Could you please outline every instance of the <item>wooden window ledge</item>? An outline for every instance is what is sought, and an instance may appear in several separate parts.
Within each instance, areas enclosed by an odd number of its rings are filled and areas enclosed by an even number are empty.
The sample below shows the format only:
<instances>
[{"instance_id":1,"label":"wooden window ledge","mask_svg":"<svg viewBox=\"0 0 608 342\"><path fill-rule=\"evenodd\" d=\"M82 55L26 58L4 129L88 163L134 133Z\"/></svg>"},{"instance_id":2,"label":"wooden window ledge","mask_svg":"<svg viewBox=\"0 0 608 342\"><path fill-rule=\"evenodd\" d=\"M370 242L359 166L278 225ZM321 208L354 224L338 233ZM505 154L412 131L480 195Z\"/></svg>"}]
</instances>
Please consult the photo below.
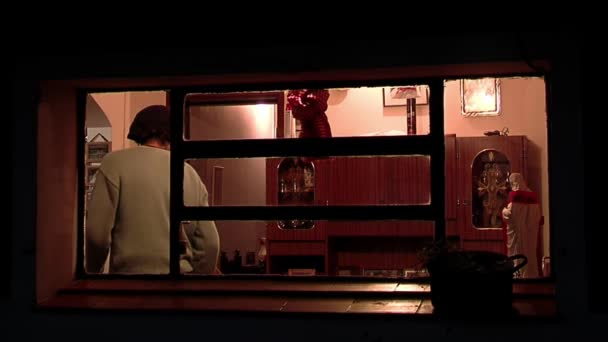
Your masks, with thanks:
<instances>
[{"instance_id":1,"label":"wooden window ledge","mask_svg":"<svg viewBox=\"0 0 608 342\"><path fill-rule=\"evenodd\" d=\"M54 296L38 304L38 310L119 310L202 311L286 313L343 314L400 314L433 315L433 308L430 298L430 285L421 283L379 282L368 281L364 282L300 281L246 280L221 279L212 281L200 280L177 281L173 280L83 280L77 281L61 290ZM554 285L545 283L514 283L514 298L513 305L515 317L556 317Z\"/></svg>"}]
</instances>

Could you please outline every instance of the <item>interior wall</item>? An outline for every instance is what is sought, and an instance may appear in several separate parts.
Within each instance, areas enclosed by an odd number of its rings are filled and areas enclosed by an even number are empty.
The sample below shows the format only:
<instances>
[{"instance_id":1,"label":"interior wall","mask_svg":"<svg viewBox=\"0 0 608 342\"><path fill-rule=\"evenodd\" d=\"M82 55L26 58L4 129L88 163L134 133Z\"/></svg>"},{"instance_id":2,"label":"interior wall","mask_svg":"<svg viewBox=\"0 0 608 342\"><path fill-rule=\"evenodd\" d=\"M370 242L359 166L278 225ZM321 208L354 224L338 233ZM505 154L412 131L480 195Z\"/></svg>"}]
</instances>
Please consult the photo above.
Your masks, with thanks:
<instances>
[{"instance_id":1,"label":"interior wall","mask_svg":"<svg viewBox=\"0 0 608 342\"><path fill-rule=\"evenodd\" d=\"M112 134L111 125L106 115L98 104L93 97L89 95L87 98L86 107L86 117L87 137L88 141L92 141L99 133L106 139L110 141L112 140Z\"/></svg>"},{"instance_id":2,"label":"interior wall","mask_svg":"<svg viewBox=\"0 0 608 342\"><path fill-rule=\"evenodd\" d=\"M459 137L472 136L483 136L484 132L498 130L508 127L510 135L526 135L529 141L527 158L528 162L529 186L540 194L542 208L545 218L544 232L545 248L545 255L549 255L549 212L547 124L545 86L543 78L533 77L525 78L501 78L501 87L502 109L500 115L491 117L465 117L461 115L460 94L460 81L447 81L444 88L445 134L455 134ZM358 88L345 91L330 90L327 114L334 136L354 136L395 131L406 131L406 106L384 107L382 88L377 88ZM427 134L430 130L428 105L417 105L417 134Z\"/></svg>"},{"instance_id":3,"label":"interior wall","mask_svg":"<svg viewBox=\"0 0 608 342\"><path fill-rule=\"evenodd\" d=\"M241 105L237 106L199 106L190 108L190 140L225 139L256 139L273 138L276 131L275 127L276 105ZM200 175L209 192L210 199L214 197L214 192L221 191L222 205L262 206L266 204L266 158L249 158L245 159L226 159L196 160L191 163ZM246 252L257 252L259 238L266 235L266 227L264 221L216 221L220 236L221 250L226 251L229 258L233 257L235 250L239 250L244 264ZM223 176L221 184L215 183L220 189L213 186L213 167L222 167Z\"/></svg>"},{"instance_id":4,"label":"interior wall","mask_svg":"<svg viewBox=\"0 0 608 342\"><path fill-rule=\"evenodd\" d=\"M113 92L111 93L97 93L91 94L92 97L103 111L109 120L111 127L112 144L111 145L113 151L120 150L124 148L126 133L125 126L126 104L128 94L124 92Z\"/></svg>"},{"instance_id":5,"label":"interior wall","mask_svg":"<svg viewBox=\"0 0 608 342\"><path fill-rule=\"evenodd\" d=\"M326 113L332 130L332 135L337 137L344 136L356 136L372 134L385 134L391 131L398 131L407 132L406 106L385 107L383 103L383 92L381 87L368 88L363 87L344 90L331 90ZM429 132L429 105L416 105L417 117L416 123L418 136Z\"/></svg>"},{"instance_id":6,"label":"interior wall","mask_svg":"<svg viewBox=\"0 0 608 342\"><path fill-rule=\"evenodd\" d=\"M113 151L135 146L136 144L127 138L129 127L137 112L149 105L166 105L166 91L145 91L141 92L124 92L98 93L90 94L106 115L111 125L112 147Z\"/></svg>"}]
</instances>

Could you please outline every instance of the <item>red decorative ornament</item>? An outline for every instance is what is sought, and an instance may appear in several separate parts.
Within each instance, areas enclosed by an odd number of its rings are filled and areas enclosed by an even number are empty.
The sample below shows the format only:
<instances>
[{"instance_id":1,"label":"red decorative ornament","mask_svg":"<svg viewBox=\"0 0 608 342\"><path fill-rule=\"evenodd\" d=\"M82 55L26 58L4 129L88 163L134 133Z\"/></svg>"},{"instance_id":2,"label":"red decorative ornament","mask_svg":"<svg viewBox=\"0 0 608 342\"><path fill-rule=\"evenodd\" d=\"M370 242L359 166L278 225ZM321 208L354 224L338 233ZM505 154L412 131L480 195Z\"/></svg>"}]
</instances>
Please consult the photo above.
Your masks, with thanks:
<instances>
[{"instance_id":1,"label":"red decorative ornament","mask_svg":"<svg viewBox=\"0 0 608 342\"><path fill-rule=\"evenodd\" d=\"M301 122L302 128L299 138L313 138L317 137L324 138L328 138L332 137L331 130L325 111L327 110L328 106L327 102L329 97L329 91L324 89L302 89L298 90L290 90L287 95L287 108L291 109L293 117Z\"/></svg>"}]
</instances>

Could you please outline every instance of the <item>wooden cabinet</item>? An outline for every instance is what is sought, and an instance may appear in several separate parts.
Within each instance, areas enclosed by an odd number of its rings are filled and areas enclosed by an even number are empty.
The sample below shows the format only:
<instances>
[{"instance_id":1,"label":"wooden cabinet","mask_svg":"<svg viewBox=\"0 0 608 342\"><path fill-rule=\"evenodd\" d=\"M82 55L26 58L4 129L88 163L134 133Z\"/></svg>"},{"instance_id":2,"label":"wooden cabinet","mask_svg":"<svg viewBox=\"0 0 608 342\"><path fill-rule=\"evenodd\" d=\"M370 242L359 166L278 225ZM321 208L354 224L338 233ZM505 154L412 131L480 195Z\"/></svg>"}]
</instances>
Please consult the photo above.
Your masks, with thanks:
<instances>
[{"instance_id":1,"label":"wooden cabinet","mask_svg":"<svg viewBox=\"0 0 608 342\"><path fill-rule=\"evenodd\" d=\"M277 222L268 222L267 227L268 249L268 273L287 273L287 268L315 268L317 273L334 275L343 269L401 269L414 268L418 262L416 254L434 235L433 222L401 221L362 221L355 222L333 221L317 221L311 229L282 229ZM446 219L447 235L460 241L462 248L502 252L503 244L501 220L495 215L504 203L499 200L508 194L508 184L502 184L510 172L522 172L526 177L526 138L522 136L460 137L449 135L445 138L446 154L445 162L446 190ZM430 159L425 156L403 156L399 157L342 157L313 160L315 172L314 205L362 205L425 204L430 202ZM278 177L280 159L275 158L267 160L267 204L279 206L280 183ZM507 186L499 191L494 186ZM490 202L500 208L486 206Z\"/></svg>"},{"instance_id":2,"label":"wooden cabinet","mask_svg":"<svg viewBox=\"0 0 608 342\"><path fill-rule=\"evenodd\" d=\"M324 241L326 238L326 223L323 221L314 221L311 228L291 229L282 228L280 222L267 222L267 238L269 243L268 247L272 250L272 245L278 241ZM314 182L315 183L313 200L315 205L324 205L327 198L328 185L326 184L329 160L315 160L310 162L314 165L315 171ZM279 205L279 194L280 194L278 170L282 159L276 158L267 159L267 204L274 206ZM299 253L293 250L284 253Z\"/></svg>"},{"instance_id":3,"label":"wooden cabinet","mask_svg":"<svg viewBox=\"0 0 608 342\"><path fill-rule=\"evenodd\" d=\"M269 221L267 225L267 273L287 273L289 268L315 269L318 274L326 273L327 238L326 229L327 223L323 221L313 221L311 226L303 225L299 228L291 228L283 222ZM280 203L284 197L282 186L286 186L279 177L281 163L287 159L270 158L266 160L267 204L272 206L294 204L298 203ZM328 185L329 159L309 160L314 170L314 189L305 189L312 192L312 205L325 205L328 197ZM311 205L308 193L306 202L301 205Z\"/></svg>"},{"instance_id":4,"label":"wooden cabinet","mask_svg":"<svg viewBox=\"0 0 608 342\"><path fill-rule=\"evenodd\" d=\"M503 228L501 212L506 203L510 189L508 182L508 177L511 172L519 172L527 178L527 164L526 160L527 140L525 136L491 136L487 137L457 137L458 193L458 212L457 219L463 248L467 249L486 250L498 252L504 252Z\"/></svg>"}]
</instances>

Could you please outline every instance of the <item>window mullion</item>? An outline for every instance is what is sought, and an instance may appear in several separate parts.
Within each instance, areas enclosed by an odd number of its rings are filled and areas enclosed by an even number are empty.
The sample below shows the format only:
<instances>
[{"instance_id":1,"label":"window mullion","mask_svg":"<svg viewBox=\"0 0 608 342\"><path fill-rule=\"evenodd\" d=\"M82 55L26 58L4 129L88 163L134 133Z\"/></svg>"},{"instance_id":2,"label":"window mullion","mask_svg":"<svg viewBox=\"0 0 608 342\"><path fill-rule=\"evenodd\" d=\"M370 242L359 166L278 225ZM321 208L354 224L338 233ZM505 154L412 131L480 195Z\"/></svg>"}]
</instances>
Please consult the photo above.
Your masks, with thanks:
<instances>
[{"instance_id":1,"label":"window mullion","mask_svg":"<svg viewBox=\"0 0 608 342\"><path fill-rule=\"evenodd\" d=\"M177 277L181 274L179 264L180 253L179 248L179 234L183 213L183 189L184 167L183 144L183 113L185 92L178 90L171 90L169 93L169 107L171 115L171 147L170 170L170 277Z\"/></svg>"},{"instance_id":2,"label":"window mullion","mask_svg":"<svg viewBox=\"0 0 608 342\"><path fill-rule=\"evenodd\" d=\"M432 138L434 148L431 154L431 196L435 219L435 239L440 240L445 239L446 235L445 200L445 192L446 188L445 177L445 140L444 117L444 80L440 79L434 79L429 82L430 91L429 106L430 128L430 135Z\"/></svg>"}]
</instances>

